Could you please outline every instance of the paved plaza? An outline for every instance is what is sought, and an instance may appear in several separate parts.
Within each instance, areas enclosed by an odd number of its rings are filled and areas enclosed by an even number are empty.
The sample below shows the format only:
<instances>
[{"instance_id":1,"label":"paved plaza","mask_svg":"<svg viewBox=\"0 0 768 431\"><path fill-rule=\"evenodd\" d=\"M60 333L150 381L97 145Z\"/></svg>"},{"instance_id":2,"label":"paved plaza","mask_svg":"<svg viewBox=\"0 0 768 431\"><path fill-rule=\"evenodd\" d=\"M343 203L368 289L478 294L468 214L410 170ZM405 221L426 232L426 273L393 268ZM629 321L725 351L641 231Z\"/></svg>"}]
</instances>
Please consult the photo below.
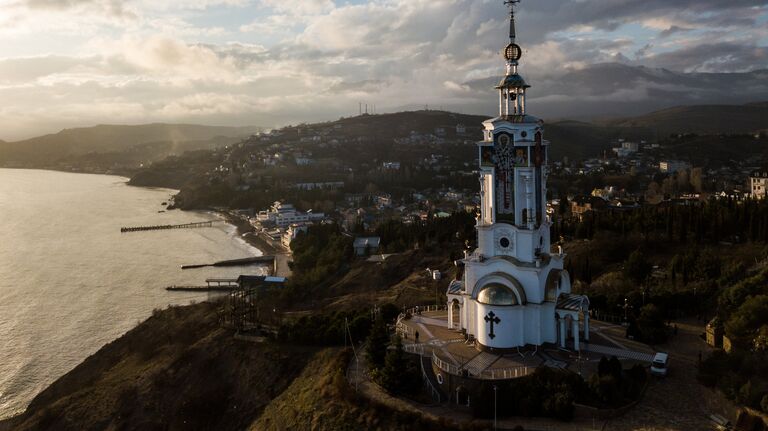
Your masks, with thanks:
<instances>
[{"instance_id":1,"label":"paved plaza","mask_svg":"<svg viewBox=\"0 0 768 431\"><path fill-rule=\"evenodd\" d=\"M398 330L403 337L405 349L410 352L432 357L433 363L443 370L453 374L462 374L481 379L495 380L522 377L534 372L537 367L544 366L572 370L587 378L597 371L597 365L602 357L617 356L627 367L636 363L647 365L652 361L654 351L645 345L621 337L624 327L595 321L590 329L590 342L582 342L580 352L561 348L553 344L548 344L539 347L527 346L505 354L499 354L480 351L473 342L467 341L460 331L449 329L447 310L416 312L409 318L401 318L398 323Z\"/></svg>"}]
</instances>

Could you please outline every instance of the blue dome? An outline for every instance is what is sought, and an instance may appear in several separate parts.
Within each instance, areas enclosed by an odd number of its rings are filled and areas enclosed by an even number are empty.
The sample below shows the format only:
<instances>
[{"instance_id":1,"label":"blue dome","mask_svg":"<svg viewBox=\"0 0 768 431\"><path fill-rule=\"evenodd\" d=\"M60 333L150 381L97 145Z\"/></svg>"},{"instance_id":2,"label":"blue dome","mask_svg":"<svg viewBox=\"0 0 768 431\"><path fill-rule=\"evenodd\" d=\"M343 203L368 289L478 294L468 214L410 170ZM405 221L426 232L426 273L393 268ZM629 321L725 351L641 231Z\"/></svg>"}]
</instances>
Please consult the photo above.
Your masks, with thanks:
<instances>
[{"instance_id":1,"label":"blue dome","mask_svg":"<svg viewBox=\"0 0 768 431\"><path fill-rule=\"evenodd\" d=\"M504 77L496 88L528 88L530 87L519 74L514 74Z\"/></svg>"}]
</instances>

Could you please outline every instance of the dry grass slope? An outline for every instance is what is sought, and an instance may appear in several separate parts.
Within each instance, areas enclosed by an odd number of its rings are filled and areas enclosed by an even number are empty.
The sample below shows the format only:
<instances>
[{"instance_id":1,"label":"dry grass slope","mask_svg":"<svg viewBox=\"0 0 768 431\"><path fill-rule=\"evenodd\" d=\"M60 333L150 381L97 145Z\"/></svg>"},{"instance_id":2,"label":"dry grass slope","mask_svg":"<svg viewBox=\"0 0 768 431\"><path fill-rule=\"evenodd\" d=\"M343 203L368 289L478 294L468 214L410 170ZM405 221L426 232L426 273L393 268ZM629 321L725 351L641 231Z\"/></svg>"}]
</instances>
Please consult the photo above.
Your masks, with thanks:
<instances>
[{"instance_id":1,"label":"dry grass slope","mask_svg":"<svg viewBox=\"0 0 768 431\"><path fill-rule=\"evenodd\" d=\"M70 430L109 429L174 430L189 429L191 423L197 430L242 430L258 417L270 400L282 392L303 369L312 350L285 346L258 345L234 340L230 332L219 327L215 305L200 304L194 306L172 308L159 312L124 336L103 348L37 396L25 414L4 426L14 430Z\"/></svg>"}]
</instances>

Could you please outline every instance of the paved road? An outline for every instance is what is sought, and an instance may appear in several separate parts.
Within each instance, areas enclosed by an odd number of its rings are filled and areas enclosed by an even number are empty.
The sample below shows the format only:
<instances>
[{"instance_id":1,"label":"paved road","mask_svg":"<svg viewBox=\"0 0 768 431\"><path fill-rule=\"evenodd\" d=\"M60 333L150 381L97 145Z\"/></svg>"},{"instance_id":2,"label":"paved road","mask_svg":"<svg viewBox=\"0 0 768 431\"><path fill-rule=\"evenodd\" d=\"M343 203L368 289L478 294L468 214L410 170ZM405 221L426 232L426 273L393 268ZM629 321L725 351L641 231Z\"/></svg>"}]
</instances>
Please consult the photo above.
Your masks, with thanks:
<instances>
[{"instance_id":1,"label":"paved road","mask_svg":"<svg viewBox=\"0 0 768 431\"><path fill-rule=\"evenodd\" d=\"M719 394L699 384L696 378L699 350L706 353L707 347L698 335L704 331L703 323L694 322L678 323L678 335L673 337L667 344L656 346L658 351L667 351L670 355L670 371L668 377L661 379L653 378L641 402L624 416L608 421L604 431L669 431L712 430L712 426L708 419L708 414L717 413L733 419L733 407Z\"/></svg>"},{"instance_id":2,"label":"paved road","mask_svg":"<svg viewBox=\"0 0 768 431\"><path fill-rule=\"evenodd\" d=\"M654 354L639 352L593 344L589 344L584 348L591 352L604 355L608 357L613 356L620 358L626 358L649 363L653 361Z\"/></svg>"}]
</instances>

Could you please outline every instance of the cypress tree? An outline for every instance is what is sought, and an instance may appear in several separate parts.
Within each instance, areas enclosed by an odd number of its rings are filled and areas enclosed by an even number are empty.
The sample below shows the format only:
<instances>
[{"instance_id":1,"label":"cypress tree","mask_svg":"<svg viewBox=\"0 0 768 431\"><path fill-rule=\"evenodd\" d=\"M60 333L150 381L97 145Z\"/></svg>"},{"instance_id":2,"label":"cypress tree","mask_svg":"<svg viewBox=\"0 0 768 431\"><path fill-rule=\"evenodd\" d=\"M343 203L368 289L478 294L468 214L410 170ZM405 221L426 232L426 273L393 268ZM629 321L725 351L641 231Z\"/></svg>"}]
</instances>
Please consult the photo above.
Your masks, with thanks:
<instances>
[{"instance_id":1,"label":"cypress tree","mask_svg":"<svg viewBox=\"0 0 768 431\"><path fill-rule=\"evenodd\" d=\"M389 340L389 335L383 318L380 315L375 318L368 340L366 348L366 353L370 370L381 369L385 363L385 359L387 351L387 347Z\"/></svg>"}]
</instances>

